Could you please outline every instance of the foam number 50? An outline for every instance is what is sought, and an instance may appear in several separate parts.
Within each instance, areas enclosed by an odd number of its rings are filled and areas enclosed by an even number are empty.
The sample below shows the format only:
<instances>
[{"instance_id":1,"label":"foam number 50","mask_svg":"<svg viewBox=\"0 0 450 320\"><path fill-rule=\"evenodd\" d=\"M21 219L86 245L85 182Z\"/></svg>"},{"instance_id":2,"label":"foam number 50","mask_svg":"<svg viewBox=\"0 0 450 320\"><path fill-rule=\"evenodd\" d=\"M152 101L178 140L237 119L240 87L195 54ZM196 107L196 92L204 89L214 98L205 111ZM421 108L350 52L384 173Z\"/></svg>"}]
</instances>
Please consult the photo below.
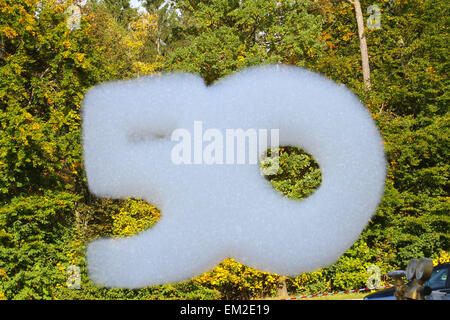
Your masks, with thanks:
<instances>
[{"instance_id":1,"label":"foam number 50","mask_svg":"<svg viewBox=\"0 0 450 320\"><path fill-rule=\"evenodd\" d=\"M88 271L92 281L109 286L133 288L185 280L208 271L227 257L232 257L245 264L261 270L292 276L334 263L356 240L376 208L384 190L385 162L382 141L371 116L352 92L324 77L297 67L268 66L247 69L206 87L201 77L191 74L177 73L99 85L87 93L83 106L83 141L85 165L89 189L97 196L117 198L139 197L156 205L163 211L160 221L152 228L132 237L121 239L100 239L90 244L87 253ZM213 128L216 136L230 128L278 130L280 145L298 146L316 158L322 172L322 184L316 192L302 201L290 200L275 191L260 173L259 164L177 164L170 160L175 143L169 138L176 128L191 128L200 121L204 127Z\"/></svg>"}]
</instances>

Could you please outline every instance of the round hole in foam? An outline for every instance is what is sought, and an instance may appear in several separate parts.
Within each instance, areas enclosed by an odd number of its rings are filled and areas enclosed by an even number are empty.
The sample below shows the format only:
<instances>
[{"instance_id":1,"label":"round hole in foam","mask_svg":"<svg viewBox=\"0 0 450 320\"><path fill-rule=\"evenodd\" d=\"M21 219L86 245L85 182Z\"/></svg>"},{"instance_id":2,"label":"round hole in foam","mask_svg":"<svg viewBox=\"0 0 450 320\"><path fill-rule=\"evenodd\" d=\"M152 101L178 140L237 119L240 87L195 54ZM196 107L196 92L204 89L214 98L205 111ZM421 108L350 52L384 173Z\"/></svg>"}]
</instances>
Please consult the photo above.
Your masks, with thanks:
<instances>
[{"instance_id":1,"label":"round hole in foam","mask_svg":"<svg viewBox=\"0 0 450 320\"><path fill-rule=\"evenodd\" d=\"M280 146L278 150L278 169L277 173L264 175L265 179L272 185L274 189L283 194L290 199L297 200L303 199L313 194L320 186L322 182L322 172L315 158L298 147L292 146ZM260 161L260 166L262 169L263 174L264 172L264 168L269 165L263 161ZM271 157L271 149L267 149L266 156Z\"/></svg>"}]
</instances>

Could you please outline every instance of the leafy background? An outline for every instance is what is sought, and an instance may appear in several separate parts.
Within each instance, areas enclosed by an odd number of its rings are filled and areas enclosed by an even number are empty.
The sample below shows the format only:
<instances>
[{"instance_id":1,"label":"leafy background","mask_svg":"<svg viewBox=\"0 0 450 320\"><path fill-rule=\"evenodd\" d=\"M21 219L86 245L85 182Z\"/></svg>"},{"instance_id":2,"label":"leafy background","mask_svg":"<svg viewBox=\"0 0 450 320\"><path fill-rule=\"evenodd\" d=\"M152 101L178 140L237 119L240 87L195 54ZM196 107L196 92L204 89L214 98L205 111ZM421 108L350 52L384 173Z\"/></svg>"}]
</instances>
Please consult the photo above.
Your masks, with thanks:
<instances>
[{"instance_id":1,"label":"leafy background","mask_svg":"<svg viewBox=\"0 0 450 320\"><path fill-rule=\"evenodd\" d=\"M67 26L67 9L73 2L52 0L0 0L0 299L246 299L276 296L282 286L291 294L307 294L365 287L368 278L367 267L374 264L381 268L382 273L404 267L411 257L432 257L436 263L449 261L449 111L449 2L445 0L361 0L365 21L368 17L364 9L375 4L381 8L381 30L366 29L371 71L372 90L364 90L354 7L346 1L330 0L305 1L301 0L181 0L162 7L163 1L143 1L146 14L131 8L128 0L91 0L81 7L81 28L70 30ZM107 236L129 236L152 226L161 214L156 207L139 199L117 200L95 198L88 190L84 173L80 132L80 104L87 89L102 82L176 70L198 72L208 84L244 67L267 63L293 64L311 69L349 87L369 109L383 136L388 166L385 193L376 213L353 246L334 265L292 278L260 272L231 259L226 259L214 269L196 278L181 283L130 290L101 288L88 280L84 256L86 244L95 238ZM321 183L320 169L311 156L294 147L283 146L280 150L280 172L268 179L276 189L292 199L301 199L312 193ZM80 267L81 289L70 289L68 269L72 264ZM383 275L381 286L390 280Z\"/></svg>"}]
</instances>

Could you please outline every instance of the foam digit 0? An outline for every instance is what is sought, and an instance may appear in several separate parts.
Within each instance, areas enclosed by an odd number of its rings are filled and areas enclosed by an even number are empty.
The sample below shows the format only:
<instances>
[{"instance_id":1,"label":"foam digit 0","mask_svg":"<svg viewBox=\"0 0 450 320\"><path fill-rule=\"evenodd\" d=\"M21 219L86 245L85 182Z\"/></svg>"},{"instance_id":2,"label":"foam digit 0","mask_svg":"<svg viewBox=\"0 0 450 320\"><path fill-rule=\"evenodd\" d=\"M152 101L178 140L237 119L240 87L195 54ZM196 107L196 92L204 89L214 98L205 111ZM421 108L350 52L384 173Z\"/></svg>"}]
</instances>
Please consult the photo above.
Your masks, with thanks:
<instances>
[{"instance_id":1,"label":"foam digit 0","mask_svg":"<svg viewBox=\"0 0 450 320\"><path fill-rule=\"evenodd\" d=\"M228 256L259 270L292 276L332 264L353 244L375 211L384 191L385 161L382 140L370 114L350 90L322 76L296 67L278 66L247 68L207 87L199 76L183 73L175 73L104 84L95 87L87 93L83 106L83 140L85 165L89 189L97 196L115 198L139 197L156 205L162 210L162 217L154 227L129 238L96 240L89 245L87 255L89 277L104 286L134 288L185 280L210 270ZM175 142L170 139L171 133L178 128L192 129L195 121L201 121L204 128L215 128L222 132L230 128L279 129L280 145L298 146L313 156L321 168L322 184L311 196L300 201L291 200L274 190L260 173L258 164L195 164L189 165L177 164L170 158Z\"/></svg>"}]
</instances>

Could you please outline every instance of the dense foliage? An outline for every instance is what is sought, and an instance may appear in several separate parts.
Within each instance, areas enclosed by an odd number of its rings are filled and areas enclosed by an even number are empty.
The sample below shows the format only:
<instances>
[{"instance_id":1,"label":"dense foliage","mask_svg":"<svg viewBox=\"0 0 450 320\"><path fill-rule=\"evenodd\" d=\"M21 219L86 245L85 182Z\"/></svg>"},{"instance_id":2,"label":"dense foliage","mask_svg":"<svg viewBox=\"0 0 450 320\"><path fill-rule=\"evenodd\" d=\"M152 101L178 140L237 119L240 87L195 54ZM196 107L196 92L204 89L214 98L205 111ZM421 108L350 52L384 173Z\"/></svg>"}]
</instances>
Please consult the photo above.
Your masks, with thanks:
<instances>
[{"instance_id":1,"label":"dense foliage","mask_svg":"<svg viewBox=\"0 0 450 320\"><path fill-rule=\"evenodd\" d=\"M450 248L449 155L450 151L448 62L450 5L447 0L394 0L360 1L366 18L365 8L375 4L382 9L381 29L366 29L371 71L371 90L364 90L354 8L348 1L316 0L212 0L144 1L145 13L131 8L129 1L91 0L81 7L81 27L70 30L67 24L69 2L53 0L0 0L0 299L195 299L250 298L276 295L283 283L291 294L310 293L364 287L368 278L367 267L376 264L384 273L396 268L404 268L410 257L433 257L436 263L449 261L448 252ZM357 242L332 266L292 278L284 278L255 270L232 259L226 259L213 270L187 282L135 290L110 289L98 287L88 280L84 255L87 242L95 238L105 236L129 236L152 226L161 214L157 208L139 199L117 200L96 198L88 191L84 174L80 133L81 118L80 107L85 91L94 85L109 80L129 78L165 71L180 70L200 73L208 85L224 76L247 66L266 63L294 64L314 70L348 86L370 110L383 136L388 167L385 194L377 211ZM321 181L320 169L311 156L292 146L282 146L280 150L280 169L277 175L267 177L276 190L297 201L313 193ZM80 288L73 288L71 266L79 268Z\"/></svg>"}]
</instances>

